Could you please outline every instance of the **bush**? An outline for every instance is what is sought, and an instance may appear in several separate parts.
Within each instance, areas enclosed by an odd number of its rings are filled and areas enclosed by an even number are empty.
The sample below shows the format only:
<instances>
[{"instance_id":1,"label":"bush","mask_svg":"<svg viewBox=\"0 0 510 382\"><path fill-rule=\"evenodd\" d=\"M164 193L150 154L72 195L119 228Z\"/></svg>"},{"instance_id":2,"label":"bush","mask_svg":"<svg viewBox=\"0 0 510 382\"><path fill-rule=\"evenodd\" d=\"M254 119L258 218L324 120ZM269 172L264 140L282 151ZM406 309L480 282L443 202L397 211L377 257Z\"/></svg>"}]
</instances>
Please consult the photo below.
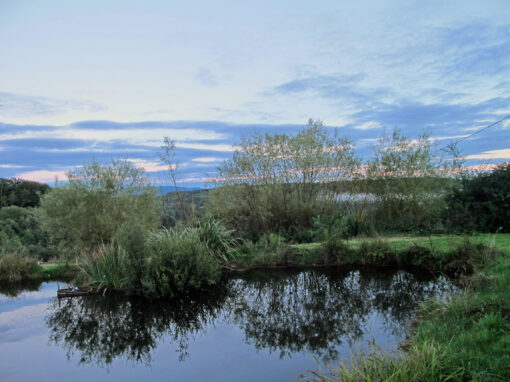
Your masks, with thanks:
<instances>
[{"instance_id":1,"label":"bush","mask_svg":"<svg viewBox=\"0 0 510 382\"><path fill-rule=\"evenodd\" d=\"M235 267L264 266L289 265L294 265L295 261L295 252L292 247L288 244L283 236L274 233L272 234L262 235L260 239L255 243L249 240L244 242L229 252L229 262Z\"/></svg>"},{"instance_id":2,"label":"bush","mask_svg":"<svg viewBox=\"0 0 510 382\"><path fill-rule=\"evenodd\" d=\"M437 253L432 248L424 246L414 244L407 248L402 251L397 253L397 258L399 263L405 265L411 265L431 269L437 268Z\"/></svg>"},{"instance_id":3,"label":"bush","mask_svg":"<svg viewBox=\"0 0 510 382\"><path fill-rule=\"evenodd\" d=\"M38 267L37 263L35 259L28 258L19 253L15 252L3 253L5 254L0 255L0 280L14 281L18 281L23 279L30 278L37 271Z\"/></svg>"},{"instance_id":4,"label":"bush","mask_svg":"<svg viewBox=\"0 0 510 382\"><path fill-rule=\"evenodd\" d=\"M473 243L466 239L464 242L446 254L445 259L442 264L443 271L447 274L456 277L463 275L468 275L473 273L475 269L482 267L491 260L495 259L499 252L497 249L489 245L482 243Z\"/></svg>"},{"instance_id":5,"label":"bush","mask_svg":"<svg viewBox=\"0 0 510 382\"><path fill-rule=\"evenodd\" d=\"M23 208L16 206L8 206L0 209L0 247L5 251L21 251L31 257L39 259L47 260L56 254L56 248L50 244L47 234L41 230L36 214L35 210L31 208Z\"/></svg>"},{"instance_id":6,"label":"bush","mask_svg":"<svg viewBox=\"0 0 510 382\"><path fill-rule=\"evenodd\" d=\"M380 239L376 239L378 240L363 241L358 249L357 254L361 263L364 264L393 265L396 263L396 256L395 252L391 247L389 243Z\"/></svg>"},{"instance_id":7,"label":"bush","mask_svg":"<svg viewBox=\"0 0 510 382\"><path fill-rule=\"evenodd\" d=\"M181 292L186 292L193 289L198 289L216 283L221 275L221 262L211 254L206 244L201 240L199 230L195 228L186 228L181 230L173 229L165 229L150 234L148 238L148 248L150 256L147 260L142 282L143 294L152 297L171 296Z\"/></svg>"},{"instance_id":8,"label":"bush","mask_svg":"<svg viewBox=\"0 0 510 382\"><path fill-rule=\"evenodd\" d=\"M340 234L333 233L333 234L326 233L326 239L323 246L324 264L330 264L334 263L339 264L352 261L351 256L353 252L343 239Z\"/></svg>"},{"instance_id":9,"label":"bush","mask_svg":"<svg viewBox=\"0 0 510 382\"><path fill-rule=\"evenodd\" d=\"M450 226L456 229L473 230L478 230L486 232L510 232L510 194L508 191L510 188L510 163L499 165L493 172L483 173L471 178L466 177L460 182L459 186L450 193L447 198L447 208L446 213Z\"/></svg>"},{"instance_id":10,"label":"bush","mask_svg":"<svg viewBox=\"0 0 510 382\"><path fill-rule=\"evenodd\" d=\"M41 195L49 191L51 189L48 185L16 178L8 179L0 178L0 208L7 206L30 207L37 207L39 204Z\"/></svg>"}]
</instances>

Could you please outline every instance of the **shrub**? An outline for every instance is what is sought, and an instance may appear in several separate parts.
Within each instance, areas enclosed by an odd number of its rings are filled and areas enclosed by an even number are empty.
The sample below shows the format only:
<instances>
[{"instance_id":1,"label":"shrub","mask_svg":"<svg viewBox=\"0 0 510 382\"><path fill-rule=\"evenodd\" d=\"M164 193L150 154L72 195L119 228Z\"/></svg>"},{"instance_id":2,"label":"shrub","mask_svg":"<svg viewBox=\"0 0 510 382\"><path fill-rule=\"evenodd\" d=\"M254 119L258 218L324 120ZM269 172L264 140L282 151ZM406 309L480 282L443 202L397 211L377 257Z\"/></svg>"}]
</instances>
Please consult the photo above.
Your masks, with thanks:
<instances>
[{"instance_id":1,"label":"shrub","mask_svg":"<svg viewBox=\"0 0 510 382\"><path fill-rule=\"evenodd\" d=\"M326 237L323 246L323 260L325 264L330 264L334 263L339 264L352 261L351 260L352 251L343 239L340 234L335 233L331 234L326 232Z\"/></svg>"},{"instance_id":2,"label":"shrub","mask_svg":"<svg viewBox=\"0 0 510 382\"><path fill-rule=\"evenodd\" d=\"M14 281L18 281L27 278L29 278L37 271L38 267L36 260L27 257L19 253L15 252L9 252L1 255L0 260L0 280Z\"/></svg>"},{"instance_id":3,"label":"shrub","mask_svg":"<svg viewBox=\"0 0 510 382\"><path fill-rule=\"evenodd\" d=\"M150 255L147 261L142 281L143 293L152 297L171 296L181 292L186 292L192 289L198 289L216 283L221 275L221 262L211 254L206 244L201 240L199 230L195 228L186 228L184 229L164 229L160 231L151 233L148 238L148 248Z\"/></svg>"},{"instance_id":4,"label":"shrub","mask_svg":"<svg viewBox=\"0 0 510 382\"><path fill-rule=\"evenodd\" d=\"M271 233L273 234L269 234L263 235L255 245L254 250L256 254L254 259L257 264L262 265L274 265L292 262L291 256L293 252L291 248L283 236Z\"/></svg>"},{"instance_id":5,"label":"shrub","mask_svg":"<svg viewBox=\"0 0 510 382\"><path fill-rule=\"evenodd\" d=\"M485 172L471 178L467 177L462 180L457 188L450 193L447 198L447 203L448 207L446 211L447 218L452 227L461 228L468 230L475 229L487 232L510 232L510 195L508 191L510 187L510 163L506 163L499 166L492 172Z\"/></svg>"},{"instance_id":6,"label":"shrub","mask_svg":"<svg viewBox=\"0 0 510 382\"><path fill-rule=\"evenodd\" d=\"M437 254L432 248L424 246L413 244L413 245L397 253L397 259L400 264L407 265L411 265L420 267L424 267L428 269L434 269L437 259L435 260Z\"/></svg>"},{"instance_id":7,"label":"shrub","mask_svg":"<svg viewBox=\"0 0 510 382\"><path fill-rule=\"evenodd\" d=\"M445 259L442 264L443 271L448 274L455 277L472 274L474 270L483 266L498 255L499 251L492 246L482 243L473 243L466 239L463 243L458 245L453 249L446 253Z\"/></svg>"},{"instance_id":8,"label":"shrub","mask_svg":"<svg viewBox=\"0 0 510 382\"><path fill-rule=\"evenodd\" d=\"M364 241L361 243L357 253L360 262L364 264L371 264L375 263L381 265L392 265L396 263L396 258L395 251L391 247L389 243L380 239L375 240Z\"/></svg>"},{"instance_id":9,"label":"shrub","mask_svg":"<svg viewBox=\"0 0 510 382\"><path fill-rule=\"evenodd\" d=\"M9 206L0 209L0 247L5 251L21 251L31 257L46 260L55 255L56 251L55 247L50 244L47 234L43 232L37 219L35 210L31 208L24 208L16 206Z\"/></svg>"}]
</instances>

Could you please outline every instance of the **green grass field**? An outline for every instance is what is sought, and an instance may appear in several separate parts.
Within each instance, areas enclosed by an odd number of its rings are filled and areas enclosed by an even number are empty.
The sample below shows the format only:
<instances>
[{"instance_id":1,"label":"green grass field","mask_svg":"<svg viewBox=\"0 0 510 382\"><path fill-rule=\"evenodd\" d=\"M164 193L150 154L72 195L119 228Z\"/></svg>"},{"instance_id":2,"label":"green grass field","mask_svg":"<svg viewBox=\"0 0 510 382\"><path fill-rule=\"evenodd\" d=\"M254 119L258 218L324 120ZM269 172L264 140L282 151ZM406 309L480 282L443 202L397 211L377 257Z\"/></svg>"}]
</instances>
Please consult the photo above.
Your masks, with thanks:
<instances>
[{"instance_id":1,"label":"green grass field","mask_svg":"<svg viewBox=\"0 0 510 382\"><path fill-rule=\"evenodd\" d=\"M478 234L470 236L464 235L447 235L425 236L384 236L364 238L357 238L346 241L354 249L358 248L363 241L368 241L383 240L389 242L392 247L398 252L414 245L426 246L431 247L439 251L448 251L468 239L474 243L479 243L492 244L497 248L505 252L510 253L510 233L502 234ZM313 250L319 248L322 243L312 243L296 244L292 246L297 249L308 250Z\"/></svg>"}]
</instances>

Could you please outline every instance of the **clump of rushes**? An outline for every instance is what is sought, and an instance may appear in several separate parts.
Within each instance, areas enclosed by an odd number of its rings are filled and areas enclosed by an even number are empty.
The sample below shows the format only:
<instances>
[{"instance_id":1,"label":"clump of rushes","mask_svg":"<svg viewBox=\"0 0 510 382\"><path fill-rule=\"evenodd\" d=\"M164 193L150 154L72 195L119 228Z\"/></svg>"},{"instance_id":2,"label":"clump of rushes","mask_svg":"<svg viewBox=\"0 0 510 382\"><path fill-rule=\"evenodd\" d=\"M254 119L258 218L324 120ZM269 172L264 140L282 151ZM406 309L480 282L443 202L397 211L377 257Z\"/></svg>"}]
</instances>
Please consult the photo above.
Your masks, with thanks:
<instances>
[{"instance_id":1,"label":"clump of rushes","mask_svg":"<svg viewBox=\"0 0 510 382\"><path fill-rule=\"evenodd\" d=\"M239 246L240 238L234 236L234 230L227 229L219 220L213 219L209 219L204 221L199 221L197 224L198 233L201 241L205 243L210 253L220 261L225 268L232 268L228 258L228 253Z\"/></svg>"},{"instance_id":2,"label":"clump of rushes","mask_svg":"<svg viewBox=\"0 0 510 382\"><path fill-rule=\"evenodd\" d=\"M18 252L9 252L7 253L0 254L0 280L11 281L18 281L20 280L34 277L40 267L37 265L37 261L35 259L29 258Z\"/></svg>"},{"instance_id":3,"label":"clump of rushes","mask_svg":"<svg viewBox=\"0 0 510 382\"><path fill-rule=\"evenodd\" d=\"M183 229L165 229L149 234L147 246L150 254L146 262L145 270L142 281L143 293L148 296L153 297L171 296L177 293L187 292L194 289L198 289L215 283L220 279L222 266L217 257L213 256L205 243L201 240L199 230L195 228L185 228Z\"/></svg>"},{"instance_id":4,"label":"clump of rushes","mask_svg":"<svg viewBox=\"0 0 510 382\"><path fill-rule=\"evenodd\" d=\"M112 242L105 245L101 245L91 252L82 256L79 266L80 273L77 280L95 286L100 289L121 288L126 287L127 274L127 257L126 253Z\"/></svg>"}]
</instances>

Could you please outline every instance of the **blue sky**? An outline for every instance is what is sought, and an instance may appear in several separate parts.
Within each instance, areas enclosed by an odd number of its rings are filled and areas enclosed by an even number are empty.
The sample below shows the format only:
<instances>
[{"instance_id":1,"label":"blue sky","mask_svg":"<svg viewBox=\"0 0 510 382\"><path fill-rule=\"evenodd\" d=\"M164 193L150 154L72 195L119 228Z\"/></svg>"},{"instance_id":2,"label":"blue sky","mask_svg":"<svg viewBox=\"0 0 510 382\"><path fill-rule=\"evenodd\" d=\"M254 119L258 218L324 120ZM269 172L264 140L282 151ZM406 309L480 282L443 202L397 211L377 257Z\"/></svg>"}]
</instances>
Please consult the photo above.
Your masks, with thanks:
<instances>
[{"instance_id":1,"label":"blue sky","mask_svg":"<svg viewBox=\"0 0 510 382\"><path fill-rule=\"evenodd\" d=\"M52 183L56 175L62 180L65 172L93 158L103 161L121 157L146 167L158 182L166 179L157 155L164 136L176 139L182 185L201 185L203 177L214 176L216 165L230 157L241 136L257 131L294 132L310 118L317 118L354 140L361 155L367 155L371 143L386 129L399 128L410 138L427 131L439 147L464 136L510 113L510 2L506 1L258 1L46 1L0 0L0 177L16 176ZM470 163L496 163L510 160L510 125L508 121L462 142L461 148Z\"/></svg>"}]
</instances>

